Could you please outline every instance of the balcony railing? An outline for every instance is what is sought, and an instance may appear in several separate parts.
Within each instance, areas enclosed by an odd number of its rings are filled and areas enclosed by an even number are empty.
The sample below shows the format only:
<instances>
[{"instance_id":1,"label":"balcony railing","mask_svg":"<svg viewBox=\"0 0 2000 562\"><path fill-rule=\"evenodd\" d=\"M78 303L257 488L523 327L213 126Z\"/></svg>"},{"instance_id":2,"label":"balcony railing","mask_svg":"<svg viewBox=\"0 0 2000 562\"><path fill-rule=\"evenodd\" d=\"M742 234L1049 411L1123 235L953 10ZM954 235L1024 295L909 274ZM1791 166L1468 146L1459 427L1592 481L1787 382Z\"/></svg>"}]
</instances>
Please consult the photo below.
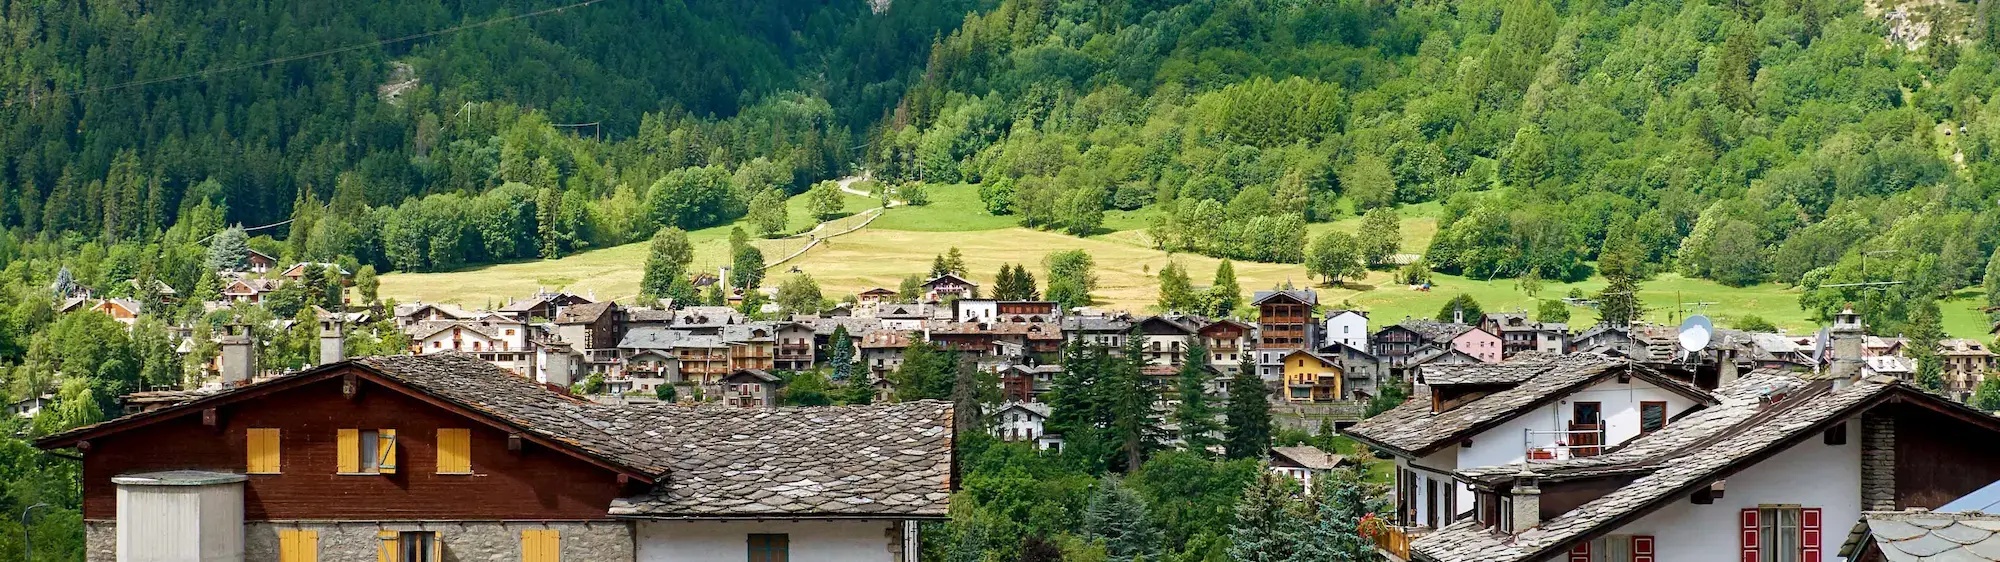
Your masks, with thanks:
<instances>
[{"instance_id":1,"label":"balcony railing","mask_svg":"<svg viewBox=\"0 0 2000 562\"><path fill-rule=\"evenodd\" d=\"M1599 455L1607 446L1605 429L1600 425L1595 426L1580 426L1576 429L1565 431L1548 431L1524 430L1524 440L1525 458L1530 461L1564 460ZM1546 442L1553 438L1554 446L1536 446L1540 442Z\"/></svg>"},{"instance_id":2,"label":"balcony railing","mask_svg":"<svg viewBox=\"0 0 2000 562\"><path fill-rule=\"evenodd\" d=\"M1387 527L1385 532L1376 535L1374 539L1377 546L1383 553L1398 561L1406 561L1410 559L1410 542L1414 539L1419 537L1429 530L1418 527L1405 527L1392 525Z\"/></svg>"}]
</instances>

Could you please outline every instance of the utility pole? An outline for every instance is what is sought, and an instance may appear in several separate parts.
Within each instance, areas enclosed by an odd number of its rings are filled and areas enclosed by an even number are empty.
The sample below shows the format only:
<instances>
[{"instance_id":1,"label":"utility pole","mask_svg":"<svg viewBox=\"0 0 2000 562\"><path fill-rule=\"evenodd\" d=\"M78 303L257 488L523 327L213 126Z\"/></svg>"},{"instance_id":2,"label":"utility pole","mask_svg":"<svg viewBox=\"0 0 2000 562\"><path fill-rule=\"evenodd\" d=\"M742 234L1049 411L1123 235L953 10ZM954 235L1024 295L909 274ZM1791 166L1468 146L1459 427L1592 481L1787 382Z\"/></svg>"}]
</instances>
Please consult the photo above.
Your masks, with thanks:
<instances>
[{"instance_id":1,"label":"utility pole","mask_svg":"<svg viewBox=\"0 0 2000 562\"><path fill-rule=\"evenodd\" d=\"M33 561L32 531L29 525L29 518L34 509L50 507L47 503L38 503L28 507L23 511L21 519L24 536L24 541L26 553L24 560Z\"/></svg>"}]
</instances>

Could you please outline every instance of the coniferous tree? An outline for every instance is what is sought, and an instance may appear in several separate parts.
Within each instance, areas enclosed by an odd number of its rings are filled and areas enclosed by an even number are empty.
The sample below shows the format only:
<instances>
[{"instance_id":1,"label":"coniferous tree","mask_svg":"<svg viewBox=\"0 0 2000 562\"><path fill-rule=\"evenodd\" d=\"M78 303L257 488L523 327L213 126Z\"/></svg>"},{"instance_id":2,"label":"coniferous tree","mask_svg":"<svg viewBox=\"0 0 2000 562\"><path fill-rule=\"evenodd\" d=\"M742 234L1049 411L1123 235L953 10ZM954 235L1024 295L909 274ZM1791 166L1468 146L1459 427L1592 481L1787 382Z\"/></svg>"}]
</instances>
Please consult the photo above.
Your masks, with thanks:
<instances>
[{"instance_id":1,"label":"coniferous tree","mask_svg":"<svg viewBox=\"0 0 2000 562\"><path fill-rule=\"evenodd\" d=\"M248 258L250 250L247 236L241 228L228 228L217 233L210 240L207 262L208 269L215 271L243 271L248 269Z\"/></svg>"},{"instance_id":2,"label":"coniferous tree","mask_svg":"<svg viewBox=\"0 0 2000 562\"><path fill-rule=\"evenodd\" d=\"M1231 380L1225 421L1225 446L1227 457L1234 459L1249 459L1262 458L1269 448L1273 432L1267 388L1252 366L1241 369Z\"/></svg>"},{"instance_id":3,"label":"coniferous tree","mask_svg":"<svg viewBox=\"0 0 2000 562\"><path fill-rule=\"evenodd\" d=\"M1236 517L1230 528L1230 543L1227 553L1231 562L1290 562L1298 546L1305 538L1303 519L1306 514L1301 514L1291 499L1289 479L1267 470L1259 470L1256 480L1246 489L1234 509Z\"/></svg>"},{"instance_id":4,"label":"coniferous tree","mask_svg":"<svg viewBox=\"0 0 2000 562\"><path fill-rule=\"evenodd\" d=\"M1161 432L1158 416L1153 406L1155 396L1142 371L1146 364L1143 333L1136 328L1126 336L1126 343L1116 361L1112 361L1105 374L1104 389L1107 422L1111 440L1118 444L1126 471L1137 470L1148 453L1158 448L1158 439Z\"/></svg>"},{"instance_id":5,"label":"coniferous tree","mask_svg":"<svg viewBox=\"0 0 2000 562\"><path fill-rule=\"evenodd\" d=\"M1944 337L1936 301L1927 299L1917 304L1906 329L1906 335L1909 339L1908 349L1916 361L1917 367L1914 379L1919 386L1934 392L1945 392L1948 386L1944 376L1943 360L1938 351L1939 344Z\"/></svg>"},{"instance_id":6,"label":"coniferous tree","mask_svg":"<svg viewBox=\"0 0 2000 562\"><path fill-rule=\"evenodd\" d=\"M835 331L830 338L833 348L830 360L833 370L832 379L836 382L848 382L853 372L855 347L851 337L844 325L836 325Z\"/></svg>"},{"instance_id":7,"label":"coniferous tree","mask_svg":"<svg viewBox=\"0 0 2000 562\"><path fill-rule=\"evenodd\" d=\"M1971 406L1990 412L2000 411L2000 376L1988 376L1983 378L1976 388L1969 402Z\"/></svg>"},{"instance_id":8,"label":"coniferous tree","mask_svg":"<svg viewBox=\"0 0 2000 562\"><path fill-rule=\"evenodd\" d=\"M1102 542L1111 561L1128 562L1136 559L1156 559L1162 536L1149 517L1146 504L1139 494L1125 485L1120 477L1111 476L1101 480L1097 489L1092 494L1083 516L1082 535L1088 540Z\"/></svg>"},{"instance_id":9,"label":"coniferous tree","mask_svg":"<svg viewBox=\"0 0 2000 562\"><path fill-rule=\"evenodd\" d=\"M1369 562L1379 559L1373 544L1361 535L1358 528L1360 519L1369 512L1366 498L1357 474L1352 469L1335 469L1315 480L1308 505L1311 511L1311 522L1305 526L1293 560L1297 562Z\"/></svg>"},{"instance_id":10,"label":"coniferous tree","mask_svg":"<svg viewBox=\"0 0 2000 562\"><path fill-rule=\"evenodd\" d=\"M1204 345L1196 344L1189 347L1180 369L1177 384L1180 401L1175 413L1175 420L1178 426L1186 449L1207 455L1210 447L1219 443L1213 434L1218 428L1213 407L1209 403L1207 387L1212 376L1207 349Z\"/></svg>"},{"instance_id":11,"label":"coniferous tree","mask_svg":"<svg viewBox=\"0 0 2000 562\"><path fill-rule=\"evenodd\" d=\"M1162 267L1158 275L1159 289L1156 305L1162 312L1186 312L1195 311L1199 303L1192 286L1192 282L1182 266L1176 262L1170 261L1166 266Z\"/></svg>"},{"instance_id":12,"label":"coniferous tree","mask_svg":"<svg viewBox=\"0 0 2000 562\"><path fill-rule=\"evenodd\" d=\"M1230 316L1242 301L1242 290L1236 279L1231 260L1223 259L1218 266L1209 293L1210 314L1220 317Z\"/></svg>"},{"instance_id":13,"label":"coniferous tree","mask_svg":"<svg viewBox=\"0 0 2000 562\"><path fill-rule=\"evenodd\" d=\"M354 283L358 293L366 304L372 304L377 302L379 291L379 281L375 267L371 264L361 266L356 272L354 278Z\"/></svg>"}]
</instances>

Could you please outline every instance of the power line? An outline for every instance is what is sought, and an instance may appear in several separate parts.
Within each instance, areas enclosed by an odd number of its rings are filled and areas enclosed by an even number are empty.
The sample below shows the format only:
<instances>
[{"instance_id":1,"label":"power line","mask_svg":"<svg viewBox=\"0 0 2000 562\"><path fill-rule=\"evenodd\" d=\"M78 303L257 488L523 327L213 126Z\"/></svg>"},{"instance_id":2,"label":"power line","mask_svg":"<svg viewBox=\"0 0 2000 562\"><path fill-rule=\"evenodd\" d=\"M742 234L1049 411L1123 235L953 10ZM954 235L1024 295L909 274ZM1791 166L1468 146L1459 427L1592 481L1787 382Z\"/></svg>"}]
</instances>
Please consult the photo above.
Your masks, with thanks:
<instances>
[{"instance_id":1,"label":"power line","mask_svg":"<svg viewBox=\"0 0 2000 562\"><path fill-rule=\"evenodd\" d=\"M569 9L585 7L606 0L584 0L572 4L430 31L407 36L271 59L259 62L211 69L158 78L133 81L107 86L77 90L46 96L50 98L71 97L124 89L267 66L433 37L471 29L561 12ZM30 103L37 101L38 96L30 96Z\"/></svg>"}]
</instances>

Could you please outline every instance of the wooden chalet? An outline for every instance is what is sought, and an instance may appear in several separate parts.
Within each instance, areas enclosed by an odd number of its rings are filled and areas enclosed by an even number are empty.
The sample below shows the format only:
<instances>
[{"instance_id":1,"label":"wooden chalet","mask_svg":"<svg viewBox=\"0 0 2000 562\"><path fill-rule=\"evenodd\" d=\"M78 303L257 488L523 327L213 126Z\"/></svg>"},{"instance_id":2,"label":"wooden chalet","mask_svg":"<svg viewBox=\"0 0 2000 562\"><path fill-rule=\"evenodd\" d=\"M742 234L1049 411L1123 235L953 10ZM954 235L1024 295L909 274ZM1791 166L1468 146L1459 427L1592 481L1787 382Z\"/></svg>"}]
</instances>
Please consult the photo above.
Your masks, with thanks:
<instances>
[{"instance_id":1,"label":"wooden chalet","mask_svg":"<svg viewBox=\"0 0 2000 562\"><path fill-rule=\"evenodd\" d=\"M940 401L828 409L756 411L657 404L607 406L580 400L462 354L360 358L257 382L43 438L34 444L82 463L86 560L371 560L400 562L457 560L602 561L676 560L696 551L716 559L742 559L759 539L782 550L779 559L915 561L915 520L943 519L951 485L951 408ZM814 473L855 475L852 479L798 481L781 476ZM871 446L883 437L899 440L894 452ZM762 466L758 476L744 476L733 467Z\"/></svg>"}]
</instances>

